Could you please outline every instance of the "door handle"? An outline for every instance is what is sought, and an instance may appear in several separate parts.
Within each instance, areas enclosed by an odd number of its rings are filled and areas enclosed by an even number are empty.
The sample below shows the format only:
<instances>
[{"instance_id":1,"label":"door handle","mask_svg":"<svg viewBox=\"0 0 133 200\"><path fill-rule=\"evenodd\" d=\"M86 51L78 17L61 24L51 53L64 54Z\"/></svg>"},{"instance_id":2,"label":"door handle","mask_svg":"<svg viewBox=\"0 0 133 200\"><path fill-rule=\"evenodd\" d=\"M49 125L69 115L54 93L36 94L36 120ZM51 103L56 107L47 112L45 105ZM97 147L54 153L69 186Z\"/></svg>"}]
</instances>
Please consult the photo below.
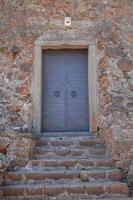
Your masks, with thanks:
<instances>
[{"instance_id":1,"label":"door handle","mask_svg":"<svg viewBox=\"0 0 133 200\"><path fill-rule=\"evenodd\" d=\"M77 95L76 91L71 91L71 95L72 97L76 97Z\"/></svg>"},{"instance_id":2,"label":"door handle","mask_svg":"<svg viewBox=\"0 0 133 200\"><path fill-rule=\"evenodd\" d=\"M55 91L54 94L56 97L60 97L61 96L59 91Z\"/></svg>"}]
</instances>

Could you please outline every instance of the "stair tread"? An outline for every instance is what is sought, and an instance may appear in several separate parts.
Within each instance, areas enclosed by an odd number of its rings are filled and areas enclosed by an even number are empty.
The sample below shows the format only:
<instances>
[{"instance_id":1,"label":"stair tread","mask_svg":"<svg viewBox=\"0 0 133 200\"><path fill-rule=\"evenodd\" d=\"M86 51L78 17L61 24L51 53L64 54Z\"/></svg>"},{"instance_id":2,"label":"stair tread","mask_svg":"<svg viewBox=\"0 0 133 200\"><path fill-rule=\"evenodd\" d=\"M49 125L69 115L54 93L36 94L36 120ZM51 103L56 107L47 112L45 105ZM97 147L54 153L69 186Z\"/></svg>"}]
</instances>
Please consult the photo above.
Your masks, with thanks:
<instances>
[{"instance_id":1,"label":"stair tread","mask_svg":"<svg viewBox=\"0 0 133 200\"><path fill-rule=\"evenodd\" d=\"M113 184L114 185L126 185L126 183L119 181L102 180L98 180L90 182L77 182L77 180L68 180L62 179L64 180L51 180L47 183L42 183L44 182L38 183L33 183L31 182L27 184L28 183L13 185L8 185L0 186L0 188L4 188L8 187L15 188L13 187L17 188L26 187L26 188L31 187L31 188L36 187L46 186L51 187L62 187L62 185L65 186L69 187L74 186L87 186L100 185L100 186Z\"/></svg>"},{"instance_id":2,"label":"stair tread","mask_svg":"<svg viewBox=\"0 0 133 200\"><path fill-rule=\"evenodd\" d=\"M53 142L67 142L65 143L70 142L74 144L77 142L80 142L85 141L83 142L87 141L90 142L88 141L93 142L101 142L101 144L103 144L103 140L102 142L101 138L97 137L90 137L86 136L88 137L47 137L49 138L42 137L38 138L38 142L48 142L46 143L50 142L48 143Z\"/></svg>"},{"instance_id":3,"label":"stair tread","mask_svg":"<svg viewBox=\"0 0 133 200\"><path fill-rule=\"evenodd\" d=\"M88 151L106 151L106 148L103 146L88 146L90 147L84 146L80 146L80 145L78 146L72 145L70 149L70 146L36 146L34 150L34 153L41 151L39 152L56 152L54 153L62 151L68 152L72 153L70 152L82 151L82 152L86 151L90 152Z\"/></svg>"},{"instance_id":4,"label":"stair tread","mask_svg":"<svg viewBox=\"0 0 133 200\"><path fill-rule=\"evenodd\" d=\"M44 158L46 157L42 158L34 159L34 158L30 160L33 161L52 161L50 162L64 161L68 160L72 161L85 160L86 162L86 160L90 161L93 160L91 161L95 160L93 161L100 160L113 161L112 159L104 156L100 157L99 155L96 159L96 157L88 157L90 158L86 157L84 157L78 156L80 157L75 158L77 157L71 158L73 157L67 157L63 158L65 157L61 158L63 157L53 158Z\"/></svg>"},{"instance_id":5,"label":"stair tread","mask_svg":"<svg viewBox=\"0 0 133 200\"><path fill-rule=\"evenodd\" d=\"M32 159L32 161L49 161L53 162L68 161L79 161L77 160L81 161L84 160L93 161L102 160L106 161L110 161L114 162L112 160L107 157L103 155L104 156L99 155L101 156L94 156L87 158L89 157L82 156L84 157L78 156L74 156L67 158L69 159L64 159L63 157L59 156L52 156L54 157L50 159L49 157L45 157L45 158L42 156L34 156Z\"/></svg>"},{"instance_id":6,"label":"stair tread","mask_svg":"<svg viewBox=\"0 0 133 200\"><path fill-rule=\"evenodd\" d=\"M69 167L59 166L57 167L53 166L55 167L51 166L51 167L46 166L44 167L40 166L42 167L38 166L40 167L36 166L31 166L27 165L26 167L16 167L12 169L12 171L9 170L9 172L20 171L36 171L34 172L38 171L38 168L40 172L45 171L60 170L86 170L84 169L89 170L95 169L94 170L98 169L109 170L110 170L114 167L111 166L101 166L103 167L99 166L101 167L89 166L84 166L86 167L78 165L77 166Z\"/></svg>"},{"instance_id":7,"label":"stair tread","mask_svg":"<svg viewBox=\"0 0 133 200\"><path fill-rule=\"evenodd\" d=\"M74 195L72 195L68 196L68 194L64 194L64 197L62 194L62 197L59 195L59 199L57 195L55 200L61 200L61 197L62 199L65 198L65 200L73 200L74 198L75 197L79 200L88 200L87 193L85 197L80 196L82 195L76 195L76 193L74 197ZM128 196L123 197L125 196L120 196L116 195L115 197L114 195L111 197L112 196L108 197L103 196L101 199L100 197L96 199L99 200L133 200L132 197L126 197ZM28 197L26 197L26 199L22 197L21 198L20 200L39 200L44 200L44 197L38 196L38 198L36 199L36 197L30 196ZM5 197L3 198L1 199L3 200L19 200L17 197ZM50 199L49 197L49 200L53 200L53 195ZM92 199L94 200L93 196L91 199L90 197L90 200Z\"/></svg>"},{"instance_id":8,"label":"stair tread","mask_svg":"<svg viewBox=\"0 0 133 200\"><path fill-rule=\"evenodd\" d=\"M65 156L69 155L74 156L79 155L77 156L82 155L82 156L85 155L89 156L92 155L97 155L97 156L101 155L105 155L106 153L106 151L104 147L86 148L74 148L74 147L70 149L70 148L67 147L69 146L60 148L55 147L57 148L53 148L39 147L35 148L34 152L34 156L54 156L52 157L57 156Z\"/></svg>"},{"instance_id":9,"label":"stair tread","mask_svg":"<svg viewBox=\"0 0 133 200\"><path fill-rule=\"evenodd\" d=\"M99 137L95 136L91 135L93 136L70 136L72 137L66 136L59 136L53 137L55 136L51 137L48 137L42 136L37 139L42 140L40 139L49 140L64 140L66 141L69 140L67 141L71 140L69 141L76 140L82 140L80 139L84 140L89 139L89 140L93 139L91 140L100 139Z\"/></svg>"},{"instance_id":10,"label":"stair tread","mask_svg":"<svg viewBox=\"0 0 133 200\"><path fill-rule=\"evenodd\" d=\"M79 147L72 146L72 148L71 148L67 146L56 146L58 147L54 146L48 147L49 146L45 147L41 146L37 146L34 151L34 154L38 154L42 155L45 154L49 153L48 154L52 153L57 154L55 153L60 154L64 154L62 153L69 154L78 152L85 153L95 153L95 154L97 153L98 155L98 152L104 152L105 154L106 150L104 146L100 147L97 147L91 146L87 148L86 146L77 146Z\"/></svg>"},{"instance_id":11,"label":"stair tread","mask_svg":"<svg viewBox=\"0 0 133 200\"><path fill-rule=\"evenodd\" d=\"M105 195L110 194L122 196L128 196L128 191L129 191L126 183L123 183L119 181L107 181L109 180L91 182L87 183L83 182L77 183L76 180L72 181L73 180L65 181L63 180L59 182L58 180L54 181L49 181L49 183L32 183L16 185L9 185L1 186L0 188L3 192L3 196L16 196L16 194L17 192L17 195L22 196L26 194L29 195L44 195L42 194L50 195L54 196L65 192L69 193L80 194L86 193L90 195L99 195L103 194Z\"/></svg>"},{"instance_id":12,"label":"stair tread","mask_svg":"<svg viewBox=\"0 0 133 200\"><path fill-rule=\"evenodd\" d=\"M40 171L40 168L38 168L38 171L33 169L31 170L25 170L25 167L24 169L22 168L19 169L14 171L7 171L7 174L23 173L44 173L42 174L47 173L60 173L64 172L71 173L79 172L77 173L82 172L94 173L105 172L121 172L121 170L119 169L114 168L108 169L99 168L93 169L95 168L90 169L86 169L82 170L84 169L79 170L81 169L76 169L74 168L69 170L65 169L53 169L52 167L52 169Z\"/></svg>"},{"instance_id":13,"label":"stair tread","mask_svg":"<svg viewBox=\"0 0 133 200\"><path fill-rule=\"evenodd\" d=\"M81 182L82 180L87 181L100 180L98 179L107 180L105 179L110 180L120 181L122 177L121 175L121 171L122 170L113 168L113 169L92 169L94 168L86 170L88 169L83 170L77 169L70 170L62 169L63 170L56 169L46 170L46 169L42 171L38 168L38 170L30 169L32 170L27 170L27 171L23 169L24 170L19 169L15 171L9 172L8 171L5 177L5 183L10 184L10 183L27 182L32 180L37 181L42 181L46 180L46 182L51 179L56 180L67 180L72 179L72 180L76 179L76 181L80 181Z\"/></svg>"},{"instance_id":14,"label":"stair tread","mask_svg":"<svg viewBox=\"0 0 133 200\"><path fill-rule=\"evenodd\" d=\"M82 170L78 169L70 170L60 170L56 169L50 170L39 171L39 168L38 171L33 169L34 170L20 170L9 172L6 173L5 179L5 183L8 184L14 184L24 182L38 181L43 182L49 182L47 181L51 179L54 180L70 180L68 179L74 180L74 179L78 182L85 181L85 182L97 180L109 180L120 181L122 178L121 174L121 170L117 169L96 169L86 170L88 169Z\"/></svg>"},{"instance_id":15,"label":"stair tread","mask_svg":"<svg viewBox=\"0 0 133 200\"><path fill-rule=\"evenodd\" d=\"M64 167L59 167L61 166L57 167L42 167L38 166L40 167L32 166L27 166L25 167L18 167L14 168L10 171L9 169L8 172L15 172L20 171L24 172L24 171L28 172L26 171L33 172L31 171L35 172L38 172L38 168L40 172L44 172L45 171L47 172L55 170L60 171L66 170L70 171L71 169L71 171L78 170L84 170L82 171L86 170L88 171L89 170L93 170L91 169L98 170L107 170L116 169L111 166L110 168L109 166L97 167L92 166L90 167L91 166L86 167L88 166L83 167L79 166L67 167L68 168Z\"/></svg>"},{"instance_id":16,"label":"stair tread","mask_svg":"<svg viewBox=\"0 0 133 200\"><path fill-rule=\"evenodd\" d=\"M51 151L55 151L56 149L56 151L65 150L73 151L73 150L77 151L75 150L83 150L81 151L86 150L91 150L104 149L105 150L106 149L104 145L102 146L91 146L89 147L85 146L81 146L75 147L74 144L72 149L69 148L71 147L66 146L58 147L60 146L55 147L57 146L48 146L50 147L44 146L37 146L36 145L35 150L45 150L49 151L47 150Z\"/></svg>"},{"instance_id":17,"label":"stair tread","mask_svg":"<svg viewBox=\"0 0 133 200\"><path fill-rule=\"evenodd\" d=\"M32 159L35 160L39 160L50 159L51 157L56 159L56 160L64 157L62 156L56 155L49 157L51 156L45 156L45 157L42 155L34 155ZM102 159L103 158L108 159L108 156L102 155L96 156L98 155L91 155L93 156L89 156L89 157L97 159ZM73 156L69 156L69 159L80 159L81 161L81 156L75 156L71 155ZM90 160L86 158L88 157L84 157L87 155L84 156L84 154L82 158L85 159Z\"/></svg>"},{"instance_id":18,"label":"stair tread","mask_svg":"<svg viewBox=\"0 0 133 200\"><path fill-rule=\"evenodd\" d=\"M73 148L70 149L68 146L57 147L55 146L49 147L37 146L34 151L34 153L41 151L44 152L42 151L47 152L51 152L55 151L53 152L58 152L62 151L70 153L68 152L72 153L70 152L82 151L82 152L86 151L90 152L88 151L104 151L106 150L104 146L102 147L96 147L92 146L87 148L88 147L76 147L76 149L74 145Z\"/></svg>"},{"instance_id":19,"label":"stair tread","mask_svg":"<svg viewBox=\"0 0 133 200\"><path fill-rule=\"evenodd\" d=\"M57 167L62 166L68 167L79 166L98 166L96 167L101 166L112 166L112 168L115 164L115 163L112 159L100 158L91 158L85 157L87 158L45 158L41 159L41 158L36 159L32 159L28 164L34 166L48 167L51 166Z\"/></svg>"},{"instance_id":20,"label":"stair tread","mask_svg":"<svg viewBox=\"0 0 133 200\"><path fill-rule=\"evenodd\" d=\"M66 137L66 135L70 137L73 136L84 136L88 135L86 136L91 135L98 135L98 133L84 132L43 132L40 134L36 134L37 138L39 136L43 136L48 137L55 136L53 137L65 135Z\"/></svg>"},{"instance_id":21,"label":"stair tread","mask_svg":"<svg viewBox=\"0 0 133 200\"><path fill-rule=\"evenodd\" d=\"M37 139L36 145L39 146L64 146L62 145L67 146L77 146L75 145L80 146L78 145L83 146L89 146L100 145L98 144L102 145L104 144L103 140L101 138L93 136L93 137L84 136L82 137L41 137Z\"/></svg>"}]
</instances>

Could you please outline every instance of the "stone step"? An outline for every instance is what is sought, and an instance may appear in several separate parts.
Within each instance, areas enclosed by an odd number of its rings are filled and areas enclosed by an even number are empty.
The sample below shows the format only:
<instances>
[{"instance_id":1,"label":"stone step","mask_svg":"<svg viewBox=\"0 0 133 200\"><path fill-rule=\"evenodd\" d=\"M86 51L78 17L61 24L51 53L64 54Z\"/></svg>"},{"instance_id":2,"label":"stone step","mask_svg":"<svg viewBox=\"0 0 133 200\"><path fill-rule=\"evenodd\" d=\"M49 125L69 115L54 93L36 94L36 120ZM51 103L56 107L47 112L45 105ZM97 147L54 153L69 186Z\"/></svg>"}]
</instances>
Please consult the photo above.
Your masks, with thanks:
<instances>
[{"instance_id":1,"label":"stone step","mask_svg":"<svg viewBox=\"0 0 133 200\"><path fill-rule=\"evenodd\" d=\"M38 171L17 171L7 172L5 176L5 184L18 184L20 183L35 182L35 183L46 180L46 183L48 180L46 179L52 179L56 180L63 179L76 179L77 182L84 181L90 181L99 180L103 179L110 180L120 181L122 178L121 170L117 169L113 169L107 170L101 169L83 170L55 170L43 171L39 171L39 168Z\"/></svg>"},{"instance_id":2,"label":"stone step","mask_svg":"<svg viewBox=\"0 0 133 200\"><path fill-rule=\"evenodd\" d=\"M46 140L50 141L53 140L51 141L56 140L62 141L63 140L68 141L72 140L73 141L80 140L91 139L95 139L99 138L99 137L95 135L90 135L92 136L89 135L87 136L70 136L72 137L66 136L60 136L52 137L54 136L50 137L41 136L36 138L39 140Z\"/></svg>"},{"instance_id":3,"label":"stone step","mask_svg":"<svg viewBox=\"0 0 133 200\"><path fill-rule=\"evenodd\" d=\"M71 158L67 157L69 158L65 158L49 159L33 159L30 161L29 161L28 165L40 167L66 167L81 166L100 167L113 167L115 166L115 162L111 159L101 158L87 158L89 157L85 158Z\"/></svg>"},{"instance_id":4,"label":"stone step","mask_svg":"<svg viewBox=\"0 0 133 200\"><path fill-rule=\"evenodd\" d=\"M52 156L54 157L50 156L52 157L48 156L45 156L45 157L41 155L37 155L36 157L36 155L32 157L32 160L37 160L52 159L60 159L65 157L61 156ZM93 155L91 156L90 154L89 159L108 159L111 157L103 155L98 156L100 155ZM79 159L83 158L84 159L88 159L88 155L86 156L87 155L84 156L80 155L82 156L78 156L74 155L76 156L66 156L66 158L75 159Z\"/></svg>"},{"instance_id":5,"label":"stone step","mask_svg":"<svg viewBox=\"0 0 133 200\"><path fill-rule=\"evenodd\" d=\"M83 157L77 156L79 157L74 156L76 157L64 157L46 158L34 158L29 161L27 160L14 160L12 163L12 167L15 168L22 168L27 167L25 168L41 167L39 168L48 167L62 167L67 168L76 167L80 168L101 167L113 167L115 166L115 162L107 157L103 156L99 156L87 157Z\"/></svg>"},{"instance_id":6,"label":"stone step","mask_svg":"<svg viewBox=\"0 0 133 200\"><path fill-rule=\"evenodd\" d=\"M118 197L118 195L110 195L112 196L108 195L109 196L111 197L107 197L106 193L105 195L100 195L102 196L101 198L99 197L95 198L94 196L91 197L90 195L86 194L72 194L62 193L64 194L60 194L53 197L54 196L49 196L49 197L48 199L46 195L40 196L40 195L36 197L37 196L27 196L26 198L24 197L20 197L20 198L12 196L8 197L2 197L2 200L54 200L52 199L57 200L63 200L61 199L70 200L97 200L95 199L100 200L133 200L132 197L129 197L129 198L124 195L123 197Z\"/></svg>"},{"instance_id":7,"label":"stone step","mask_svg":"<svg viewBox=\"0 0 133 200\"><path fill-rule=\"evenodd\" d=\"M71 181L73 180L68 181L64 181L64 179L62 182L56 181L52 182L51 180L49 183L33 184L12 185L2 186L0 189L3 193L3 197L7 196L11 197L12 196L25 196L25 197L30 195L31 196L40 195L40 196L44 195L53 196L66 192L69 194L71 193L76 194L82 194L86 193L90 195L90 196L94 195L95 197L98 196L105 194L106 195L119 195L119 197L124 195L125 196L127 197L129 192L128 189L127 185L125 183L117 182L105 181L103 182L99 181L87 183L84 182L80 183L76 183L76 181Z\"/></svg>"},{"instance_id":8,"label":"stone step","mask_svg":"<svg viewBox=\"0 0 133 200\"><path fill-rule=\"evenodd\" d=\"M100 134L96 133L84 132L44 132L40 134L36 134L37 137L41 137L39 136L46 137L77 137L80 136L78 137L82 136L80 137L85 136L97 136Z\"/></svg>"},{"instance_id":9,"label":"stone step","mask_svg":"<svg viewBox=\"0 0 133 200\"><path fill-rule=\"evenodd\" d=\"M40 167L36 166L31 166L31 165L30 161L26 166L22 167L23 166L17 166L12 169L8 169L8 172L22 171L25 172L23 171L30 172L28 171L32 172L32 171L36 172L40 171L39 172L49 171L47 172L56 170L60 171L64 171L62 170L66 171L66 170L68 171L69 170L73 171L78 170L78 171L85 170L109 170L116 169L111 166L93 167L95 166L83 166L79 165L67 167L63 166L52 167L40 166L42 167L38 166Z\"/></svg>"},{"instance_id":10,"label":"stone step","mask_svg":"<svg viewBox=\"0 0 133 200\"><path fill-rule=\"evenodd\" d=\"M115 168L115 163L106 153L105 146L101 138L98 137L98 134L94 134L87 132L64 132L62 133L43 133L39 136L36 136L36 146L34 152L33 158L29 161L30 160L14 160L13 169L5 174L4 186L0 186L0 195L2 192L3 196L0 199L9 198L13 197L13 199L17 198L18 196L27 199L27 197L45 197L48 199L51 195L51 198L64 193L68 195L73 194L77 195L83 194L87 194L89 199L94 196L94 197L102 195L103 196L118 196L123 196L128 197L128 188L126 183L122 183L122 175L121 170Z\"/></svg>"},{"instance_id":11,"label":"stone step","mask_svg":"<svg viewBox=\"0 0 133 200\"><path fill-rule=\"evenodd\" d=\"M48 157L48 158L52 157L52 158L56 156L56 157L59 156L61 157L66 156L72 157L77 156L93 156L91 155L95 156L104 155L106 154L105 148L103 147L99 147L95 148L97 147L81 148L74 148L74 147L70 149L71 148L65 147L60 148L58 147L59 148L54 147L53 149L53 147L49 148L41 147L36 147L36 148L34 152L34 157L38 158L41 157L46 157L44 158Z\"/></svg>"},{"instance_id":12,"label":"stone step","mask_svg":"<svg viewBox=\"0 0 133 200\"><path fill-rule=\"evenodd\" d=\"M103 141L99 138L95 137L70 137L72 138L68 137L55 137L57 138L52 137L46 138L42 137L40 138L36 141L36 145L39 146L47 146L45 145L50 146L73 146L71 145L78 146L92 146L101 145L99 146L103 145Z\"/></svg>"}]
</instances>

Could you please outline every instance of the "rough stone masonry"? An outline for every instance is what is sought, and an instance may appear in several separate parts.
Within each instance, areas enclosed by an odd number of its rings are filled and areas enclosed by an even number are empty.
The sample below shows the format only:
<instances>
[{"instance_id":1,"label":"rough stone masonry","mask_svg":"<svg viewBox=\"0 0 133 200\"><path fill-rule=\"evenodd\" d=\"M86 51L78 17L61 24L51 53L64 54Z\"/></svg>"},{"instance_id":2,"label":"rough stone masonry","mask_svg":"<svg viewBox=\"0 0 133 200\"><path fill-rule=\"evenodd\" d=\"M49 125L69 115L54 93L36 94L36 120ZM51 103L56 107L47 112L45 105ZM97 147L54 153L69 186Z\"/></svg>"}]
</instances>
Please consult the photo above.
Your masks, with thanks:
<instances>
[{"instance_id":1,"label":"rough stone masonry","mask_svg":"<svg viewBox=\"0 0 133 200\"><path fill-rule=\"evenodd\" d=\"M109 152L112 152L113 157L117 162L117 167L127 171L131 168L129 177L133 177L132 173L133 147L133 1L131 0L43 0L5 0L0 2L0 131L16 130L20 132L31 132L33 123L33 102L31 89L33 72L33 63L34 57L33 53L35 40L46 32L54 30L65 30L69 29L79 31L87 30L89 35L95 37L97 41L97 56L99 61L98 65L97 76L98 87L97 91L98 113L98 124L99 130L107 145ZM72 20L72 25L68 28L64 27L64 16L71 16Z\"/></svg>"}]
</instances>

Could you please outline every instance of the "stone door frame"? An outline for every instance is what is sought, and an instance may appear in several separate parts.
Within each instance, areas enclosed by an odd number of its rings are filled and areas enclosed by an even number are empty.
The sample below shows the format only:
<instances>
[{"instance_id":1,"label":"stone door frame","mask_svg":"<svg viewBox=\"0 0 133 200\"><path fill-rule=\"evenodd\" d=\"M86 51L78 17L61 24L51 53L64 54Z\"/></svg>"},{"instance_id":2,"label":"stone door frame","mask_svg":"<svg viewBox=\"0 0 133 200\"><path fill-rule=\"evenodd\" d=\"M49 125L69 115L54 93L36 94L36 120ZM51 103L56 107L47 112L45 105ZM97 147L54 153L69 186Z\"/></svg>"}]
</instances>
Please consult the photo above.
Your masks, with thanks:
<instances>
[{"instance_id":1,"label":"stone door frame","mask_svg":"<svg viewBox=\"0 0 133 200\"><path fill-rule=\"evenodd\" d=\"M41 132L42 108L42 61L43 49L62 49L66 48L71 49L79 49L84 48L88 49L88 83L89 111L89 122L90 132L96 132L97 130L97 76L96 49L96 40L93 38L88 36L88 32L71 31L73 30L69 31L53 31L45 33L44 35L40 37L35 41L34 52L34 64L33 85L33 89L32 87L34 113L33 126L33 132L37 134Z\"/></svg>"}]
</instances>

